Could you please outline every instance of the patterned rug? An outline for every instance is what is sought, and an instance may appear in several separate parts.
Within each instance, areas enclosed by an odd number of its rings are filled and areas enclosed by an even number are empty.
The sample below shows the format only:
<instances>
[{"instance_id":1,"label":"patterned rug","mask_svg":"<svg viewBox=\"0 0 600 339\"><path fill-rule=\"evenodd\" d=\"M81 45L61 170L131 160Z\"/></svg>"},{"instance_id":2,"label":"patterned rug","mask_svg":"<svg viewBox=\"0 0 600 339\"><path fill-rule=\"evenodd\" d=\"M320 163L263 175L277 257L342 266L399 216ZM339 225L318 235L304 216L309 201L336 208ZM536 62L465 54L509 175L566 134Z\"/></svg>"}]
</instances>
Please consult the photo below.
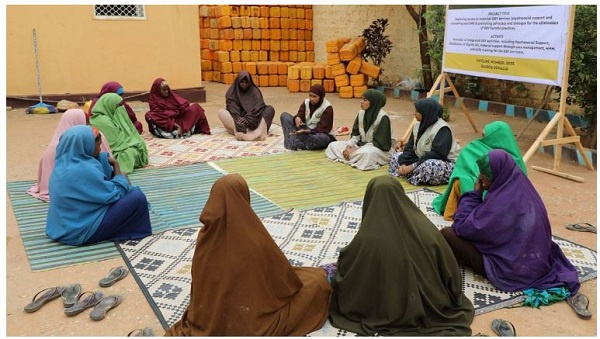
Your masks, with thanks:
<instances>
[{"instance_id":1,"label":"patterned rug","mask_svg":"<svg viewBox=\"0 0 600 339\"><path fill-rule=\"evenodd\" d=\"M124 259L157 315L165 330L180 318L189 303L191 260L199 227L172 230L138 241L129 241L118 245ZM293 209L286 212L261 219L269 232L293 265L304 266L315 266L336 261L340 250L352 240L360 225L362 209L362 200L302 211ZM484 278L474 274L469 268L462 268L464 294L473 302L476 315L518 304L524 300L524 295L519 292L512 293L499 291ZM596 252L555 236L553 241L557 242L571 262L578 268L581 282L596 278ZM425 190L406 193L422 210L439 229L450 224L433 212L430 206L437 193ZM310 336L346 336L355 334L332 327L328 321L320 330L313 332Z\"/></svg>"},{"instance_id":2,"label":"patterned rug","mask_svg":"<svg viewBox=\"0 0 600 339\"><path fill-rule=\"evenodd\" d=\"M153 234L159 233L172 228L196 226L200 225L198 218L213 184L222 174L206 164L193 164L193 165L137 170L129 176L132 184L140 187L149 201L150 218ZM119 253L113 242L103 242L91 245L79 246L64 245L47 237L45 231L48 204L32 197L25 192L35 181L17 181L6 183L12 207L32 271L48 270L68 266L118 257ZM251 190L252 206L259 216L267 216L283 212L283 209Z\"/></svg>"},{"instance_id":3,"label":"patterned rug","mask_svg":"<svg viewBox=\"0 0 600 339\"><path fill-rule=\"evenodd\" d=\"M369 171L361 171L342 163L330 161L325 155L325 150L318 151L300 151L262 157L255 157L241 158L211 162L217 169L226 173L238 173L243 176L251 187L261 194L269 198L275 203L285 209L306 209L337 204L342 201L353 201L362 200L368 182L374 177L382 175L388 175L388 165ZM422 190L424 186L413 186L401 177L400 181L406 191ZM444 192L446 185L442 185L428 188L438 192ZM264 168L268 162L268 171Z\"/></svg>"},{"instance_id":4,"label":"patterned rug","mask_svg":"<svg viewBox=\"0 0 600 339\"><path fill-rule=\"evenodd\" d=\"M255 156L288 152L283 146L283 132L280 126L273 124L270 129L269 137L263 141L256 141L252 142L242 141L238 141L223 128L213 128L212 135L195 134L188 138L182 139L167 139L155 138L149 133L145 133L143 137L147 144L149 155L149 167L159 167L188 164L247 156Z\"/></svg>"}]
</instances>

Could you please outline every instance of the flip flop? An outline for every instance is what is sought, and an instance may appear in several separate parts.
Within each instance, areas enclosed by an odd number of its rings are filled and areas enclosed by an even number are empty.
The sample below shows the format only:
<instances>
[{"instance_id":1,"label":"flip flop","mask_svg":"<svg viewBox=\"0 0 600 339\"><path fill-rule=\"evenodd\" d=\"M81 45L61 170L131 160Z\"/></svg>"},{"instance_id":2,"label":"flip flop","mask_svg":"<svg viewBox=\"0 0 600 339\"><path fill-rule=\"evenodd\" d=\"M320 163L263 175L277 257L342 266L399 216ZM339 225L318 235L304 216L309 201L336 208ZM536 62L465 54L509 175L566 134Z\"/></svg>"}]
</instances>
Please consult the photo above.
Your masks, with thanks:
<instances>
[{"instance_id":1,"label":"flip flop","mask_svg":"<svg viewBox=\"0 0 600 339\"><path fill-rule=\"evenodd\" d=\"M99 301L95 306L90 315L90 319L97 321L104 319L106 315L109 311L117 306L122 302L123 298L119 295L113 295L104 298Z\"/></svg>"},{"instance_id":2,"label":"flip flop","mask_svg":"<svg viewBox=\"0 0 600 339\"><path fill-rule=\"evenodd\" d=\"M61 296L61 294L65 287L63 286L57 286L55 287L47 288L38 292L32 299L32 301L24 307L25 312L30 313L34 312L40 309L44 305L48 302L53 300Z\"/></svg>"},{"instance_id":3,"label":"flip flop","mask_svg":"<svg viewBox=\"0 0 600 339\"><path fill-rule=\"evenodd\" d=\"M64 290L62 291L61 296L63 300L63 304L65 308L67 308L73 306L82 292L82 288L80 284L76 283L77 284L72 284L65 286Z\"/></svg>"},{"instance_id":4,"label":"flip flop","mask_svg":"<svg viewBox=\"0 0 600 339\"><path fill-rule=\"evenodd\" d=\"M64 310L64 313L68 316L73 316L78 314L82 312L86 309L95 306L103 297L103 293L100 291L92 292L88 291L81 294L78 299L76 303L72 306Z\"/></svg>"},{"instance_id":5,"label":"flip flop","mask_svg":"<svg viewBox=\"0 0 600 339\"><path fill-rule=\"evenodd\" d=\"M124 278L128 274L128 270L124 266L120 266L118 267L112 268L108 275L104 278L102 278L99 282L99 286L102 287L107 287L111 286L118 281Z\"/></svg>"},{"instance_id":6,"label":"flip flop","mask_svg":"<svg viewBox=\"0 0 600 339\"><path fill-rule=\"evenodd\" d=\"M592 313L588 309L589 302L588 297L583 294L579 293L574 296L566 299L567 302L574 310L581 319L588 320L592 317Z\"/></svg>"},{"instance_id":7,"label":"flip flop","mask_svg":"<svg viewBox=\"0 0 600 339\"><path fill-rule=\"evenodd\" d=\"M597 233L597 231L596 227L592 224L585 222L587 223L583 223L567 224L566 227L567 229L575 231Z\"/></svg>"},{"instance_id":8,"label":"flip flop","mask_svg":"<svg viewBox=\"0 0 600 339\"><path fill-rule=\"evenodd\" d=\"M501 319L493 319L492 324L491 326L493 331L499 336L509 336L513 337L516 336L516 331L514 325L508 321Z\"/></svg>"},{"instance_id":9,"label":"flip flop","mask_svg":"<svg viewBox=\"0 0 600 339\"><path fill-rule=\"evenodd\" d=\"M152 328L148 327L143 328L145 329L137 329L130 332L127 336L130 337L135 336L142 337L140 336L146 337L150 337L154 336L154 332L153 332Z\"/></svg>"}]
</instances>

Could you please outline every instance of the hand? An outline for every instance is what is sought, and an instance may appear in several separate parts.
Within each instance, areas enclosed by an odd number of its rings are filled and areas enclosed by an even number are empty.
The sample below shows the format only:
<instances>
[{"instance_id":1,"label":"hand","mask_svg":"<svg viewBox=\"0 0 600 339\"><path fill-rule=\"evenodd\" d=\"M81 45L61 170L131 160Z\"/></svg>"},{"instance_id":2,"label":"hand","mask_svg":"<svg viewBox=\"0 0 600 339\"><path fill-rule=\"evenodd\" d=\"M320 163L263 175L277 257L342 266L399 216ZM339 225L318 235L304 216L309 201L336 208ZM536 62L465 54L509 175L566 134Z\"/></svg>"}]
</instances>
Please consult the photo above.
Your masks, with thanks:
<instances>
[{"instance_id":1,"label":"hand","mask_svg":"<svg viewBox=\"0 0 600 339\"><path fill-rule=\"evenodd\" d=\"M482 193L484 189L485 191L485 186L483 182L484 181L479 178L478 177L478 181L477 179L474 186L474 190L479 191L477 192Z\"/></svg>"},{"instance_id":2,"label":"hand","mask_svg":"<svg viewBox=\"0 0 600 339\"><path fill-rule=\"evenodd\" d=\"M300 117L296 117L294 118L295 126L299 128L303 123L303 122Z\"/></svg>"},{"instance_id":3,"label":"hand","mask_svg":"<svg viewBox=\"0 0 600 339\"><path fill-rule=\"evenodd\" d=\"M299 129L301 130L296 130L291 132L290 134L296 135L303 134L311 134L311 130L309 129Z\"/></svg>"},{"instance_id":4,"label":"hand","mask_svg":"<svg viewBox=\"0 0 600 339\"><path fill-rule=\"evenodd\" d=\"M245 119L243 117L239 117L237 118L236 119L236 123L240 124L241 125L245 125L246 123Z\"/></svg>"},{"instance_id":5,"label":"hand","mask_svg":"<svg viewBox=\"0 0 600 339\"><path fill-rule=\"evenodd\" d=\"M112 166L114 167L116 164L118 167L118 163L117 161L113 156L109 155L107 159L108 163Z\"/></svg>"},{"instance_id":6,"label":"hand","mask_svg":"<svg viewBox=\"0 0 600 339\"><path fill-rule=\"evenodd\" d=\"M400 175L405 176L411 173L413 170L414 169L412 164L408 165L401 165L398 167L398 171Z\"/></svg>"},{"instance_id":7,"label":"hand","mask_svg":"<svg viewBox=\"0 0 600 339\"><path fill-rule=\"evenodd\" d=\"M398 151L403 151L405 146L405 144L403 140L399 140L395 146L395 150Z\"/></svg>"}]
</instances>

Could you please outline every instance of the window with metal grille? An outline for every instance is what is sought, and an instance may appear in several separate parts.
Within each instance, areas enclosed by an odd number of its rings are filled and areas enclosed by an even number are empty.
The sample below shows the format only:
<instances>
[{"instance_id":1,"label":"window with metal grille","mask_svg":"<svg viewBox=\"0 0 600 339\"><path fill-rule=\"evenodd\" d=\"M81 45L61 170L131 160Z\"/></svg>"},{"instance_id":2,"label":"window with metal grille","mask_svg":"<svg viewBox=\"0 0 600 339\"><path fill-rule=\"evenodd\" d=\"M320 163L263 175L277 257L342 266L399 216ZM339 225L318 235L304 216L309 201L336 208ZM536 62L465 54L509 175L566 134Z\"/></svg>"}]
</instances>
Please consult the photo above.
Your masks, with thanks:
<instances>
[{"instance_id":1,"label":"window with metal grille","mask_svg":"<svg viewBox=\"0 0 600 339\"><path fill-rule=\"evenodd\" d=\"M95 18L98 19L108 20L113 19L130 19L145 20L145 5L94 5L94 10Z\"/></svg>"}]
</instances>

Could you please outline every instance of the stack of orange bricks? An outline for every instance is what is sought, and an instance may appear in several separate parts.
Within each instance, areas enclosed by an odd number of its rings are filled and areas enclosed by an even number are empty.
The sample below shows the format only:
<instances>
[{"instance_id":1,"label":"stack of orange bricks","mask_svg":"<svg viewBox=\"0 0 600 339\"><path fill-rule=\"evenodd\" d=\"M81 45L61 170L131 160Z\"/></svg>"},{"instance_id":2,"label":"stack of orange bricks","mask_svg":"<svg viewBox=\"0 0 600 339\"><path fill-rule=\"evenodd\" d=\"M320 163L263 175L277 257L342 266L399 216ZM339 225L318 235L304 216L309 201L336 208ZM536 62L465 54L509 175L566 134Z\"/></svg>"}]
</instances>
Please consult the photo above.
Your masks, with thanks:
<instances>
[{"instance_id":1,"label":"stack of orange bricks","mask_svg":"<svg viewBox=\"0 0 600 339\"><path fill-rule=\"evenodd\" d=\"M232 84L239 71L246 70L252 74L254 82L259 86L287 86L287 67L298 62L314 61L314 44L312 40L313 16L311 5L280 6L224 5L199 5L200 22L201 67L204 80Z\"/></svg>"},{"instance_id":2,"label":"stack of orange bricks","mask_svg":"<svg viewBox=\"0 0 600 339\"><path fill-rule=\"evenodd\" d=\"M359 98L367 88L368 78L377 78L380 72L380 68L363 60L361 54L365 46L365 41L363 37L355 38L340 38L326 43L327 63L317 62L302 62L288 68L288 90L291 92L308 92L311 86L315 84L322 84L326 92L339 92L340 98Z\"/></svg>"}]
</instances>

